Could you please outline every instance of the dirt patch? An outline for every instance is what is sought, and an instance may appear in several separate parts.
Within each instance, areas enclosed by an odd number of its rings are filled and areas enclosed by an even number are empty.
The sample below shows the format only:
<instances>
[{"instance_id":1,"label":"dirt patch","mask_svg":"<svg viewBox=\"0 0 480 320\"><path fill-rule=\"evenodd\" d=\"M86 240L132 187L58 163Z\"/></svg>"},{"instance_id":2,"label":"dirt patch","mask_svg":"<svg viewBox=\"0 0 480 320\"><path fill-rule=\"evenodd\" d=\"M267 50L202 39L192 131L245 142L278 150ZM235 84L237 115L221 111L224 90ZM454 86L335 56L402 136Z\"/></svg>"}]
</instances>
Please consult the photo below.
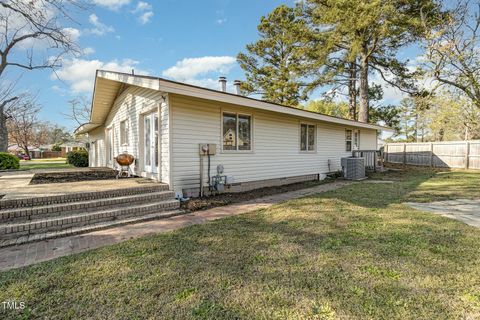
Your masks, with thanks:
<instances>
[{"instance_id":1,"label":"dirt patch","mask_svg":"<svg viewBox=\"0 0 480 320\"><path fill-rule=\"evenodd\" d=\"M296 183L279 186L262 188L240 193L226 193L198 198L193 198L187 201L181 203L181 209L190 212L212 208L246 201L267 196L303 189L312 187L335 181L335 178L328 178L322 181L312 181Z\"/></svg>"},{"instance_id":2,"label":"dirt patch","mask_svg":"<svg viewBox=\"0 0 480 320\"><path fill-rule=\"evenodd\" d=\"M48 171L35 173L31 181L30 180L30 185L41 184L59 183L76 182L84 181L101 180L116 179L116 171L110 169L92 170L86 169L79 171Z\"/></svg>"}]
</instances>

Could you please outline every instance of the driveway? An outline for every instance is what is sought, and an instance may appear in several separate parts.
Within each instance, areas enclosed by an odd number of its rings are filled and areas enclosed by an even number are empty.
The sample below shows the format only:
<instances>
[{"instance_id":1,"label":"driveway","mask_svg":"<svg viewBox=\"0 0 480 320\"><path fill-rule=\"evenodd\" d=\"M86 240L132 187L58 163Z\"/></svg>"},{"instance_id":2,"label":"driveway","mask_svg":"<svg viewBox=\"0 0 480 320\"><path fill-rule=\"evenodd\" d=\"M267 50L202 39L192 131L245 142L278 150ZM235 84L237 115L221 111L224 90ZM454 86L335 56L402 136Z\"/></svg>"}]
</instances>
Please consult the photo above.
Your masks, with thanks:
<instances>
[{"instance_id":1,"label":"driveway","mask_svg":"<svg viewBox=\"0 0 480 320\"><path fill-rule=\"evenodd\" d=\"M456 199L454 200L439 201L428 203L406 203L406 205L418 210L430 212L438 214L443 216L461 221L469 225L480 228L480 199L470 200L472 199Z\"/></svg>"}]
</instances>

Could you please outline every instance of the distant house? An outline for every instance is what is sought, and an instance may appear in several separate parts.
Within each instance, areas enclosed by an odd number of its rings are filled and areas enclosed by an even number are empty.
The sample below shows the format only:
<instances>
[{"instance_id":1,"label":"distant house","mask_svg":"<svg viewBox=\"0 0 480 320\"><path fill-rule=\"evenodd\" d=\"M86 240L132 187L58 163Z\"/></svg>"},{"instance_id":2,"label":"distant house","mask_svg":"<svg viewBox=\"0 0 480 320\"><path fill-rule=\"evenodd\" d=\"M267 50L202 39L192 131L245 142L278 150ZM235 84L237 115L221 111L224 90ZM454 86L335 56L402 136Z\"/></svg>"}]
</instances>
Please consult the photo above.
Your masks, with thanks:
<instances>
[{"instance_id":1,"label":"distant house","mask_svg":"<svg viewBox=\"0 0 480 320\"><path fill-rule=\"evenodd\" d=\"M137 157L132 169L136 174L169 184L171 189L186 196L198 196L202 180L202 187L208 187L210 182L207 177L215 175L217 165L223 165L225 175L232 178L226 190L239 191L266 186L318 179L320 174L340 170L340 157L351 156L354 149L377 150L377 133L388 128L325 115L285 106L222 91L213 90L153 77L98 70L96 75L90 122L76 129L77 134L88 134L90 159L90 166L116 167L114 157L125 151ZM201 153L203 144L211 144L210 166L203 166L204 171L200 172Z\"/></svg>"},{"instance_id":2,"label":"distant house","mask_svg":"<svg viewBox=\"0 0 480 320\"><path fill-rule=\"evenodd\" d=\"M61 158L62 157L66 157L68 152L72 151L81 150L86 150L85 143L81 142L66 142L60 145L61 150L60 153Z\"/></svg>"}]
</instances>

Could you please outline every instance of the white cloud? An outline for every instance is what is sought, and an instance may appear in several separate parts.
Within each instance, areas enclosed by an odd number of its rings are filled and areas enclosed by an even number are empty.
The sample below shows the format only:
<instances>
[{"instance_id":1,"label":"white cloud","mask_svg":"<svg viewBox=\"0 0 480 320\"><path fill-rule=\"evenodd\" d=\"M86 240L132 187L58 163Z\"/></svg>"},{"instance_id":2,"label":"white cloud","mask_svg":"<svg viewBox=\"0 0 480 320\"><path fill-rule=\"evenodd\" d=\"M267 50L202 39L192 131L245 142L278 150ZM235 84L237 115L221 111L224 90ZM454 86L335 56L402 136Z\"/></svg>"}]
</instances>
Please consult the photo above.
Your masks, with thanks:
<instances>
[{"instance_id":1,"label":"white cloud","mask_svg":"<svg viewBox=\"0 0 480 320\"><path fill-rule=\"evenodd\" d=\"M91 47L87 47L82 50L82 54L86 56L94 53L95 51L95 49Z\"/></svg>"},{"instance_id":2,"label":"white cloud","mask_svg":"<svg viewBox=\"0 0 480 320\"><path fill-rule=\"evenodd\" d=\"M129 4L130 2L130 0L92 0L93 3L97 5L105 7L111 10L117 10L123 6Z\"/></svg>"},{"instance_id":3,"label":"white cloud","mask_svg":"<svg viewBox=\"0 0 480 320\"><path fill-rule=\"evenodd\" d=\"M148 11L139 16L139 22L143 25L144 25L150 22L152 17L153 17L154 13L152 11Z\"/></svg>"},{"instance_id":4,"label":"white cloud","mask_svg":"<svg viewBox=\"0 0 480 320\"><path fill-rule=\"evenodd\" d=\"M214 22L217 24L221 25L227 22L227 18L221 18L219 19L218 19Z\"/></svg>"},{"instance_id":5,"label":"white cloud","mask_svg":"<svg viewBox=\"0 0 480 320\"><path fill-rule=\"evenodd\" d=\"M112 26L108 26L99 21L98 15L92 14L89 16L89 21L93 26L93 28L88 30L91 33L98 36L101 36L111 32L115 31L113 27Z\"/></svg>"},{"instance_id":6,"label":"white cloud","mask_svg":"<svg viewBox=\"0 0 480 320\"><path fill-rule=\"evenodd\" d=\"M176 63L176 65L165 70L162 74L163 76L171 78L178 81L185 81L194 79L199 76L205 75L211 72L221 73L224 74L229 72L233 67L236 61L235 57L227 56L204 56L206 57L192 58L186 58Z\"/></svg>"},{"instance_id":7,"label":"white cloud","mask_svg":"<svg viewBox=\"0 0 480 320\"><path fill-rule=\"evenodd\" d=\"M63 61L63 67L55 73L51 75L51 79L56 80L58 78L68 84L73 92L92 92L95 78L95 73L98 69L122 72L129 73L138 65L138 61L132 60L133 59L113 60L108 62L104 62L99 60L91 60L74 58L74 59ZM136 72L140 74L148 74L148 72L137 68Z\"/></svg>"},{"instance_id":8,"label":"white cloud","mask_svg":"<svg viewBox=\"0 0 480 320\"><path fill-rule=\"evenodd\" d=\"M149 10L152 10L152 6L148 3L143 1L139 1L137 4L136 8L132 12L134 13L141 12Z\"/></svg>"},{"instance_id":9,"label":"white cloud","mask_svg":"<svg viewBox=\"0 0 480 320\"><path fill-rule=\"evenodd\" d=\"M144 25L150 22L154 14L153 10L152 5L148 3L143 1L139 1L137 4L136 8L132 11L131 10L132 14L139 14L138 19L139 23L143 25Z\"/></svg>"},{"instance_id":10,"label":"white cloud","mask_svg":"<svg viewBox=\"0 0 480 320\"><path fill-rule=\"evenodd\" d=\"M69 39L69 41L76 42L77 42L81 34L81 31L75 28L67 27L69 28L64 28L63 31Z\"/></svg>"}]
</instances>

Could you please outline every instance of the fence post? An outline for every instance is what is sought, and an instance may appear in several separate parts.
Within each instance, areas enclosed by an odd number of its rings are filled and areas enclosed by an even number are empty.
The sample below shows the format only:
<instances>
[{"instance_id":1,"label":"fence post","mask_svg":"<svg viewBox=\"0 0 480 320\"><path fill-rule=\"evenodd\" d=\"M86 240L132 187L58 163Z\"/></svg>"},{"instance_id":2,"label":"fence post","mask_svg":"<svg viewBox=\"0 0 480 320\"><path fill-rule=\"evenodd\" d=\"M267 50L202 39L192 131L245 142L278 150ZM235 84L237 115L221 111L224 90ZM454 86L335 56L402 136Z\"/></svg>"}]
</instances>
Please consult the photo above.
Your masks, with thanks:
<instances>
[{"instance_id":1,"label":"fence post","mask_svg":"<svg viewBox=\"0 0 480 320\"><path fill-rule=\"evenodd\" d=\"M405 167L406 163L406 146L407 146L405 142L403 145L403 164Z\"/></svg>"},{"instance_id":2,"label":"fence post","mask_svg":"<svg viewBox=\"0 0 480 320\"><path fill-rule=\"evenodd\" d=\"M430 143L430 167L433 167L433 162L434 164L433 158L434 160L434 154L433 149L434 151L434 144L432 143Z\"/></svg>"},{"instance_id":3,"label":"fence post","mask_svg":"<svg viewBox=\"0 0 480 320\"><path fill-rule=\"evenodd\" d=\"M469 156L470 154L469 141L466 141L465 159L465 169L469 169Z\"/></svg>"}]
</instances>

